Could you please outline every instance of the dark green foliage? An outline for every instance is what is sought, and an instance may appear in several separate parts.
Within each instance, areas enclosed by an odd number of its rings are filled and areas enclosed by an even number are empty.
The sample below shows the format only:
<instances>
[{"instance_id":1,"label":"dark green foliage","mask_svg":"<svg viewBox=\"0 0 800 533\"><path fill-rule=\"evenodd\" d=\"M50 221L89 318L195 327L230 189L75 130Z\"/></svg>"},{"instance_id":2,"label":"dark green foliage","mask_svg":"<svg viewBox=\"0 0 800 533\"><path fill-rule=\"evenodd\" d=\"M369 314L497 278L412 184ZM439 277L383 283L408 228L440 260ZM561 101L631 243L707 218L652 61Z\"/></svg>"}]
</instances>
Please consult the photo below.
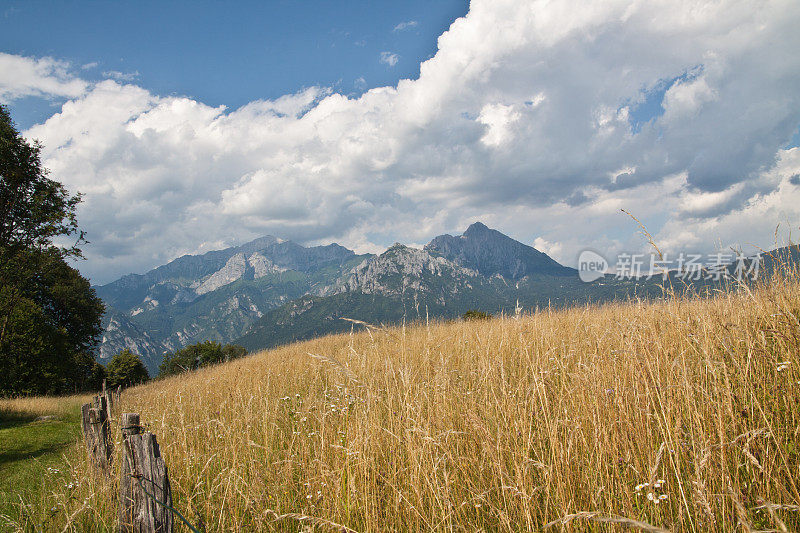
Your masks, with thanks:
<instances>
[{"instance_id":1,"label":"dark green foliage","mask_svg":"<svg viewBox=\"0 0 800 533\"><path fill-rule=\"evenodd\" d=\"M40 161L40 147L37 143L29 144L17 131L5 107L0 106L0 395L21 394L50 394L80 390L89 382L93 367L75 364L77 354L84 354L93 350L101 330L100 320L105 309L87 280L65 262L67 258L81 256L77 245L83 241L81 233L72 248L63 248L53 245L53 239L78 233L75 212L80 196L70 196L61 184L49 179Z\"/></svg>"},{"instance_id":2,"label":"dark green foliage","mask_svg":"<svg viewBox=\"0 0 800 533\"><path fill-rule=\"evenodd\" d=\"M107 376L106 368L95 360L92 354L84 352L80 352L73 355L72 366L68 371L66 375L72 389L70 392L93 391L101 390L103 381Z\"/></svg>"},{"instance_id":3,"label":"dark green foliage","mask_svg":"<svg viewBox=\"0 0 800 533\"><path fill-rule=\"evenodd\" d=\"M126 387L143 383L149 379L149 374L140 357L129 350L125 349L111 358L106 368L108 384L111 388L115 388L119 386Z\"/></svg>"},{"instance_id":4,"label":"dark green foliage","mask_svg":"<svg viewBox=\"0 0 800 533\"><path fill-rule=\"evenodd\" d=\"M471 309L462 314L461 318L464 320L484 320L493 318L492 314L477 310Z\"/></svg>"},{"instance_id":5,"label":"dark green foliage","mask_svg":"<svg viewBox=\"0 0 800 533\"><path fill-rule=\"evenodd\" d=\"M38 250L21 250L12 256L6 255L6 260L1 268L0 304L0 395L19 394L51 394L84 390L93 364L75 365L76 358L84 359L94 346L101 331L100 320L104 309L87 280L65 262L60 252L54 249Z\"/></svg>"},{"instance_id":6,"label":"dark green foliage","mask_svg":"<svg viewBox=\"0 0 800 533\"><path fill-rule=\"evenodd\" d=\"M225 345L212 341L207 341L188 346L171 354L165 354L159 369L159 377L163 377L197 369L201 367L227 362L247 355L247 350L241 346L235 345Z\"/></svg>"},{"instance_id":7,"label":"dark green foliage","mask_svg":"<svg viewBox=\"0 0 800 533\"><path fill-rule=\"evenodd\" d=\"M0 198L0 246L6 253L35 248L40 249L52 247L52 238L65 235L72 235L78 231L75 210L81 195L71 196L61 184L46 177L48 172L41 164L40 158L41 146L36 142L30 144L19 134L5 106L0 106ZM81 255L77 248L70 248L65 253L75 256Z\"/></svg>"}]
</instances>

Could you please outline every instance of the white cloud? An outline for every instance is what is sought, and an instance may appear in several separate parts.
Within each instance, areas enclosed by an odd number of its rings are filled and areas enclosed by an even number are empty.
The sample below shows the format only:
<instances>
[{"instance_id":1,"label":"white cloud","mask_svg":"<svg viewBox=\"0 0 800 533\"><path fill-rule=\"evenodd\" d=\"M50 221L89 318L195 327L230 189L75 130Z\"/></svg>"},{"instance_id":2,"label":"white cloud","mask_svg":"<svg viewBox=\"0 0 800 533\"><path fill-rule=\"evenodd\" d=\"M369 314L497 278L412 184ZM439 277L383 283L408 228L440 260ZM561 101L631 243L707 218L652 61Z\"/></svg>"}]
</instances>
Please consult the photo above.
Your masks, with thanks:
<instances>
[{"instance_id":1,"label":"white cloud","mask_svg":"<svg viewBox=\"0 0 800 533\"><path fill-rule=\"evenodd\" d=\"M399 60L399 56L398 54L386 51L381 51L379 58L379 62L385 64L391 67L395 66Z\"/></svg>"},{"instance_id":2,"label":"white cloud","mask_svg":"<svg viewBox=\"0 0 800 533\"><path fill-rule=\"evenodd\" d=\"M75 98L80 96L86 91L88 84L84 81L73 76L70 72L70 63L47 57L39 59L8 54L0 52L0 103L8 103L19 98L30 96Z\"/></svg>"},{"instance_id":3,"label":"white cloud","mask_svg":"<svg viewBox=\"0 0 800 533\"><path fill-rule=\"evenodd\" d=\"M563 255L562 245L558 243L551 242L541 237L537 237L531 244L537 249L549 255L554 257Z\"/></svg>"},{"instance_id":4,"label":"white cloud","mask_svg":"<svg viewBox=\"0 0 800 533\"><path fill-rule=\"evenodd\" d=\"M514 106L499 104L485 104L481 110L477 120L481 123L487 125L487 131L481 138L481 142L488 146L498 147L506 143L512 138L513 134L511 128L512 124L520 119L520 113L514 110Z\"/></svg>"},{"instance_id":5,"label":"white cloud","mask_svg":"<svg viewBox=\"0 0 800 533\"><path fill-rule=\"evenodd\" d=\"M110 80L92 85L69 76L67 67L49 59L9 58L28 69L36 83L4 85L10 93L60 94L73 98L52 118L25 133L43 141L45 162L53 176L86 196L78 216L92 243L80 268L100 281L155 266L184 253L206 250L209 243L230 243L268 233L305 242L340 242L367 251L397 241L421 243L440 233L460 230L479 219L529 244L538 243L569 264L586 246L611 254L644 246L633 222L618 210L626 208L641 218L665 248L697 247L748 238L768 247L775 223L800 220L800 196L790 177L800 172L797 149L781 150L800 124L800 31L800 4L776 0L755 4L731 0L715 2L587 2L577 12L568 1L473 0L469 13L439 37L437 55L420 65L420 77L349 98L325 88L309 88L275 100L256 101L238 109L215 108L188 98L157 96L137 86ZM675 78L662 103L665 110L635 133L629 121L644 89Z\"/></svg>"},{"instance_id":6,"label":"white cloud","mask_svg":"<svg viewBox=\"0 0 800 533\"><path fill-rule=\"evenodd\" d=\"M110 78L116 80L120 82L132 82L140 76L140 73L137 71L130 73L124 73L119 71L113 70L103 72L103 77Z\"/></svg>"},{"instance_id":7,"label":"white cloud","mask_svg":"<svg viewBox=\"0 0 800 533\"><path fill-rule=\"evenodd\" d=\"M702 216L705 214L718 212L727 203L736 198L742 191L744 187L742 183L738 183L725 190L716 192L699 192L685 191L681 195L680 213L690 216Z\"/></svg>"},{"instance_id":8,"label":"white cloud","mask_svg":"<svg viewBox=\"0 0 800 533\"><path fill-rule=\"evenodd\" d=\"M673 249L695 248L699 249L708 248L708 240L717 240L721 249L728 250L732 247L740 247L747 253L756 253L759 248L768 249L789 244L790 235L797 242L798 225L800 221L800 186L792 183L791 177L800 172L800 148L779 151L777 165L759 175L758 180L769 184L767 193L758 193L746 198L736 206L712 217L675 217L669 220L659 232L658 238ZM778 240L775 242L775 230L779 225ZM731 193L725 190L722 198Z\"/></svg>"},{"instance_id":9,"label":"white cloud","mask_svg":"<svg viewBox=\"0 0 800 533\"><path fill-rule=\"evenodd\" d=\"M717 98L717 93L709 86L705 77L701 77L690 81L680 82L675 84L667 90L664 96L663 106L665 110L664 121L672 121L679 117L695 114L703 104L710 102Z\"/></svg>"},{"instance_id":10,"label":"white cloud","mask_svg":"<svg viewBox=\"0 0 800 533\"><path fill-rule=\"evenodd\" d=\"M415 20L409 20L411 21L406 21L399 23L393 28L393 32L399 32L414 28L418 26L418 22Z\"/></svg>"}]
</instances>

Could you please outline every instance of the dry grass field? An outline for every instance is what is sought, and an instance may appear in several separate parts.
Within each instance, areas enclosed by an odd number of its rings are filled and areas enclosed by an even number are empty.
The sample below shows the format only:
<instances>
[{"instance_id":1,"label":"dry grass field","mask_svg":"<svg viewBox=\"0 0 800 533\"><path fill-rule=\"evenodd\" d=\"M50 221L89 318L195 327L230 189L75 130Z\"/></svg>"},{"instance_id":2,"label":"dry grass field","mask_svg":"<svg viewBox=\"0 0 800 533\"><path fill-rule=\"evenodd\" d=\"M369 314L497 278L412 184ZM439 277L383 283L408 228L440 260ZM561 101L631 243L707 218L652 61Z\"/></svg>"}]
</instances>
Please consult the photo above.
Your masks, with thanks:
<instances>
[{"instance_id":1,"label":"dry grass field","mask_svg":"<svg viewBox=\"0 0 800 533\"><path fill-rule=\"evenodd\" d=\"M91 395L87 394L57 397L25 397L4 399L0 399L0 414L5 418L34 418L42 416L65 417L75 413L74 411L79 410L81 405L87 402L91 399Z\"/></svg>"},{"instance_id":2,"label":"dry grass field","mask_svg":"<svg viewBox=\"0 0 800 533\"><path fill-rule=\"evenodd\" d=\"M752 290L743 288L708 299L677 298L654 302L630 302L479 321L422 324L386 330L374 329L301 343L125 391L124 411L137 412L158 438L171 477L175 506L197 527L209 531L297 531L303 529L349 531L616 531L626 526L648 531L798 531L800 522L800 283L792 272ZM12 521L22 530L84 531L114 529L116 481L96 478L79 446L72 452L70 478L56 481Z\"/></svg>"}]
</instances>

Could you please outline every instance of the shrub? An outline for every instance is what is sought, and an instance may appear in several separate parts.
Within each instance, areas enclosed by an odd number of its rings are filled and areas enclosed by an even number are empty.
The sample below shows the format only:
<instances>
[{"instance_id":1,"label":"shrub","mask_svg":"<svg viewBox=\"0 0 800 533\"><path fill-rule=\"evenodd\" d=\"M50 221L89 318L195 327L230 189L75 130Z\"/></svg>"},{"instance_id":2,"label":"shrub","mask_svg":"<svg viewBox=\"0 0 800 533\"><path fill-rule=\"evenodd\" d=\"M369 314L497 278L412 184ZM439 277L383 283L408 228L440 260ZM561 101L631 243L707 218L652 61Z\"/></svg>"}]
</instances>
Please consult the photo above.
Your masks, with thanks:
<instances>
[{"instance_id":1,"label":"shrub","mask_svg":"<svg viewBox=\"0 0 800 533\"><path fill-rule=\"evenodd\" d=\"M171 354L166 354L159 368L159 377L177 374L202 367L225 362L240 358L247 354L246 348L236 345L225 345L212 341L207 341L188 346Z\"/></svg>"},{"instance_id":2,"label":"shrub","mask_svg":"<svg viewBox=\"0 0 800 533\"><path fill-rule=\"evenodd\" d=\"M106 368L108 384L114 388L118 386L126 387L146 382L150 379L148 372L140 357L132 352L128 349L124 350L112 357Z\"/></svg>"},{"instance_id":3,"label":"shrub","mask_svg":"<svg viewBox=\"0 0 800 533\"><path fill-rule=\"evenodd\" d=\"M485 320L493 318L492 314L477 310L472 309L464 313L461 318L464 320Z\"/></svg>"}]
</instances>

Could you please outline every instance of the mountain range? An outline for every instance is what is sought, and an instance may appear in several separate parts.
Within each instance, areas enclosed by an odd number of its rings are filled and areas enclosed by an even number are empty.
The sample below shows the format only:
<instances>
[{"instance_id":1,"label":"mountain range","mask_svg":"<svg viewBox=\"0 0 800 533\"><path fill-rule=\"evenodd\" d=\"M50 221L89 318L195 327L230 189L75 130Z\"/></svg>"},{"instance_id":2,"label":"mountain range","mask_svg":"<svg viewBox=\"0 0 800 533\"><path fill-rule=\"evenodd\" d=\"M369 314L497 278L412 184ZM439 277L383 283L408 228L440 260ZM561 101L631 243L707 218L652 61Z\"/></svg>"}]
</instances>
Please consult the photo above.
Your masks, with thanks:
<instances>
[{"instance_id":1,"label":"mountain range","mask_svg":"<svg viewBox=\"0 0 800 533\"><path fill-rule=\"evenodd\" d=\"M240 344L252 351L323 334L350 330L354 323L343 318L375 324L388 324L437 317L454 318L471 309L494 313L514 313L518 307L555 306L617 298L643 287L608 276L592 283L581 283L576 270L562 265L541 252L476 221L461 236L441 235L419 250L397 243L380 255L359 255L337 244L308 247L267 235L243 245L200 255L186 255L141 275L131 274L95 289L107 305L98 357L102 362L126 347L141 356L152 374L156 373L163 354L203 340ZM647 284L643 290L655 290L655 284Z\"/></svg>"}]
</instances>

